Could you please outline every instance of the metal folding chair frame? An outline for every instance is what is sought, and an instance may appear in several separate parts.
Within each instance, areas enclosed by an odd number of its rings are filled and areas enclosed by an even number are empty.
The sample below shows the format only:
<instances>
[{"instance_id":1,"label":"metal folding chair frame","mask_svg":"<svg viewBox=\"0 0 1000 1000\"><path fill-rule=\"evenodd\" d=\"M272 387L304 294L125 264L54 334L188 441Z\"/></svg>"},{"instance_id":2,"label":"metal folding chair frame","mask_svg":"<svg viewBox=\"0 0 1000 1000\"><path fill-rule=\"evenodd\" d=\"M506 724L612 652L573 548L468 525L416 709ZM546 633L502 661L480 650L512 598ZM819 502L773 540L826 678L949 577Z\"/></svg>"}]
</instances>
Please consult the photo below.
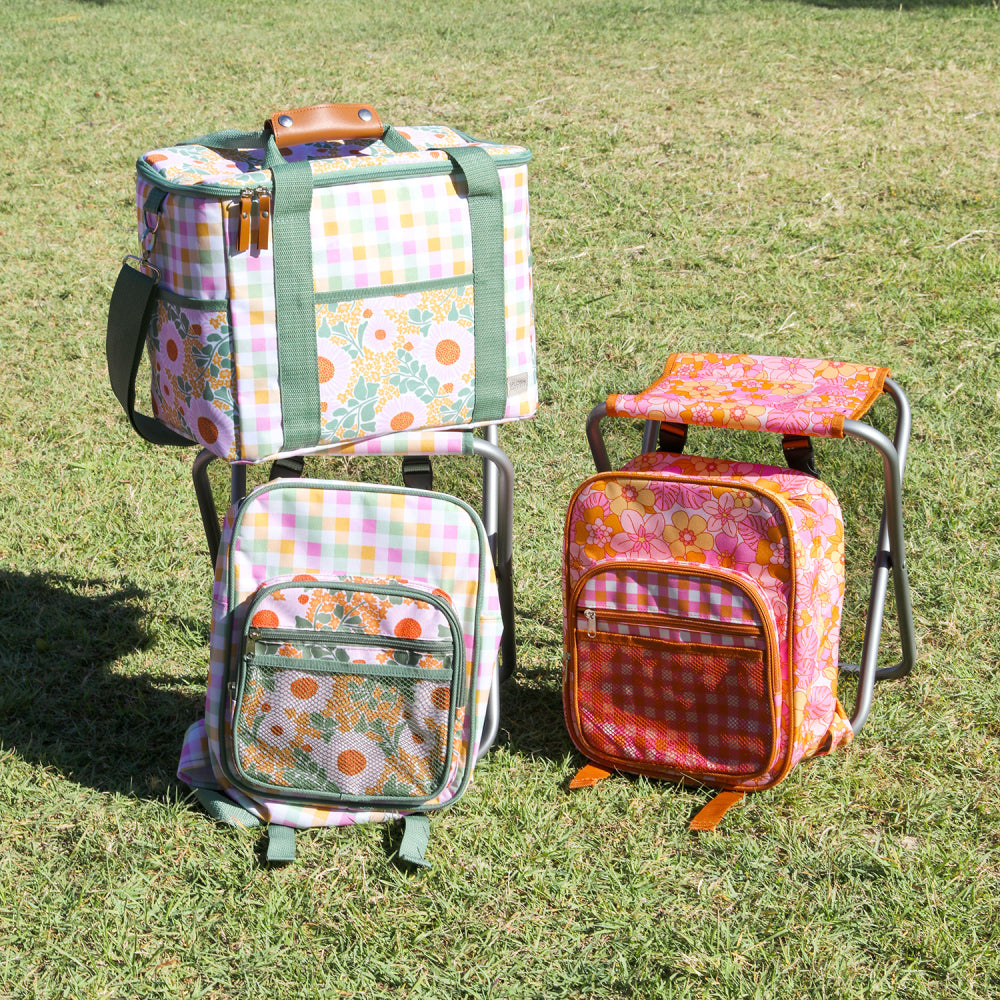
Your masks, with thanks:
<instances>
[{"instance_id":1,"label":"metal folding chair frame","mask_svg":"<svg viewBox=\"0 0 1000 1000\"><path fill-rule=\"evenodd\" d=\"M490 545L497 582L503 626L500 668L495 672L479 747L479 759L487 753L495 741L499 728L500 700L499 684L513 674L516 666L516 648L514 627L513 572L513 468L508 457L498 446L498 427L494 424L484 427L484 437L476 437L466 428L449 429L448 433L468 433L472 441L473 453L483 461L482 519ZM221 526L208 471L216 456L204 448L195 458L192 469L192 479L213 567L216 563L221 542ZM231 467L231 502L240 503L247 494L247 465L234 463ZM413 451L394 456L441 454L435 452Z\"/></svg>"},{"instance_id":2,"label":"metal folding chair frame","mask_svg":"<svg viewBox=\"0 0 1000 1000\"><path fill-rule=\"evenodd\" d=\"M861 730L871 710L875 681L906 676L912 670L916 657L916 645L905 555L901 495L903 474L911 426L911 414L908 400L900 387L887 377L883 391L896 403L897 419L892 441L868 423L852 420L844 420L843 434L870 444L881 455L883 467L884 497L873 570L860 665L840 663L841 672L858 674L859 679L854 708L850 721L855 734ZM893 666L879 669L877 665L890 574L892 578L901 646L901 659ZM599 404L589 414L586 426L587 439L598 472L611 472L612 468L600 428L600 421L607 416L606 404ZM644 424L642 452L656 451L660 421L648 420Z\"/></svg>"}]
</instances>

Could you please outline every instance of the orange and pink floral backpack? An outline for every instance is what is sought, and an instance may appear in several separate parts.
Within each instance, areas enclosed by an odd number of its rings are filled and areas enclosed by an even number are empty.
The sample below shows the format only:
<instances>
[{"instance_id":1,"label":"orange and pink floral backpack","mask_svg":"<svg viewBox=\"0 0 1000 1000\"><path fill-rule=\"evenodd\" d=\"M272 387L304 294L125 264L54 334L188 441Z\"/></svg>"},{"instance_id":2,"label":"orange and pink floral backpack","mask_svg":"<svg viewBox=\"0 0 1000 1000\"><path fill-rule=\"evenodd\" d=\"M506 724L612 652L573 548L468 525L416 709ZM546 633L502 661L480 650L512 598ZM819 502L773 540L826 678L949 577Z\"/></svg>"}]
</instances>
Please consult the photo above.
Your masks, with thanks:
<instances>
[{"instance_id":1,"label":"orange and pink floral backpack","mask_svg":"<svg viewBox=\"0 0 1000 1000\"><path fill-rule=\"evenodd\" d=\"M840 505L830 488L811 474L786 468L680 454L688 423L770 430L789 435L838 434L838 426L863 414L881 391L887 370L848 364L821 371L823 362L731 355L673 355L662 378L642 394L613 396L592 414L588 432L599 468L610 468L597 425L602 415L643 417L673 450L652 451L658 435L647 435L643 453L617 471L602 471L583 482L571 500L565 526L564 569L565 633L564 711L572 741L589 761L570 786L587 786L616 770L722 789L692 821L692 829L712 829L744 792L769 788L782 780L796 763L850 742L854 730L837 697L838 652L844 584L844 533Z\"/></svg>"}]
</instances>

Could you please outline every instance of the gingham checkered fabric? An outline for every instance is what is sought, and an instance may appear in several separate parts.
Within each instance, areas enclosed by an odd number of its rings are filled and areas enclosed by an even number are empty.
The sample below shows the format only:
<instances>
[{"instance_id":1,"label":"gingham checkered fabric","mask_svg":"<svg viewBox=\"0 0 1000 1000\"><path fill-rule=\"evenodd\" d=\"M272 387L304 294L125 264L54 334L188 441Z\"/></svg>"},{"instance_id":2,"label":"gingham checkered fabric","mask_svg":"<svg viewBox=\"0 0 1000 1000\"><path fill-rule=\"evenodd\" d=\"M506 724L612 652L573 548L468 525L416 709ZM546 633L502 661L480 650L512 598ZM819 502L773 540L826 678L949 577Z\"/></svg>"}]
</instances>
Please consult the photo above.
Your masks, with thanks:
<instances>
[{"instance_id":1,"label":"gingham checkered fabric","mask_svg":"<svg viewBox=\"0 0 1000 1000\"><path fill-rule=\"evenodd\" d=\"M458 619L466 649L466 684L473 695L474 717L461 715L455 741L452 772L444 790L427 808L450 802L463 786L463 775L477 751L498 654L502 626L499 601L488 545L475 513L455 498L394 490L388 487L304 480L278 481L260 487L226 517L214 590L210 669L205 718L191 727L185 740L178 776L190 785L218 788L263 820L293 827L344 825L387 818L397 814L359 808L333 808L262 795L235 788L226 777L220 758L220 741L229 739L230 706L223 688L226 664L237 652L249 599L265 584L298 577L394 579L446 596Z\"/></svg>"},{"instance_id":2,"label":"gingham checkered fabric","mask_svg":"<svg viewBox=\"0 0 1000 1000\"><path fill-rule=\"evenodd\" d=\"M578 673L577 690L581 729L598 753L646 765L660 765L688 774L754 775L766 769L771 746L771 722L764 698L763 658L760 651L630 639L611 635L578 639L577 655L587 666Z\"/></svg>"},{"instance_id":3,"label":"gingham checkered fabric","mask_svg":"<svg viewBox=\"0 0 1000 1000\"><path fill-rule=\"evenodd\" d=\"M315 186L308 214L309 246L303 253L313 267L320 413L309 402L308 426L317 439L304 443L285 420L295 423L282 403L274 242L260 241L260 198L271 190L262 150L224 153L195 144L164 148L143 155L137 190L139 229L150 264L160 271L160 285L190 320L182 330L187 356L214 355L232 378L205 395L163 353L167 338L157 315L148 336L152 356L154 409L162 422L227 460L261 461L292 452L300 454L396 431L471 425L477 409L477 341L472 230L467 185L461 172L447 173L449 156L427 144L481 147L498 166L502 220L502 309L497 310L496 353L505 359L506 372L496 369L497 412L505 422L532 416L538 405L527 182L526 149L472 141L445 126L398 129L416 148L416 152L394 152L380 141L306 144L292 148L287 163L310 162ZM157 180L170 189L158 215L141 210ZM242 232L251 245L240 250ZM211 187L226 194L204 194ZM222 310L223 323L211 320Z\"/></svg>"},{"instance_id":4,"label":"gingham checkered fabric","mask_svg":"<svg viewBox=\"0 0 1000 1000\"><path fill-rule=\"evenodd\" d=\"M710 622L727 622L760 624L760 618L752 602L733 580L702 578L688 574L651 571L616 565L590 577L584 587L581 602L586 607L673 615Z\"/></svg>"}]
</instances>

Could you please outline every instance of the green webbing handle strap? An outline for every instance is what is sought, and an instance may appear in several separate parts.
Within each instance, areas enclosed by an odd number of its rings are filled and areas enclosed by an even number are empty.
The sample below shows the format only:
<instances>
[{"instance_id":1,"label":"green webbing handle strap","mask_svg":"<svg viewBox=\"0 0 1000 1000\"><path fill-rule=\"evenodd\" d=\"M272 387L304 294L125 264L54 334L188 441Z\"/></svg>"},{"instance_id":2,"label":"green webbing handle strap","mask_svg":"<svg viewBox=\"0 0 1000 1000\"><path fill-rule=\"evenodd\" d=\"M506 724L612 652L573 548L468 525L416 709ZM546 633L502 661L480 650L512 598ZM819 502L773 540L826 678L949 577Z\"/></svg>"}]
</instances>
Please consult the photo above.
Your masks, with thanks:
<instances>
[{"instance_id":1,"label":"green webbing handle strap","mask_svg":"<svg viewBox=\"0 0 1000 1000\"><path fill-rule=\"evenodd\" d=\"M289 863L295 860L295 830L291 827L270 823L268 827L268 843L266 858L269 864Z\"/></svg>"},{"instance_id":2,"label":"green webbing handle strap","mask_svg":"<svg viewBox=\"0 0 1000 1000\"><path fill-rule=\"evenodd\" d=\"M276 330L283 437L282 451L291 452L316 445L321 433L317 340L310 213L313 193L313 177L310 161L288 162L284 160L273 137L268 137L265 164L272 171L274 195L272 218Z\"/></svg>"},{"instance_id":3,"label":"green webbing handle strap","mask_svg":"<svg viewBox=\"0 0 1000 1000\"><path fill-rule=\"evenodd\" d=\"M116 281L109 306L106 342L106 353L109 376L113 392L125 411L134 430L150 443L164 445L189 446L195 443L172 430L153 417L135 411L135 383L146 340L146 335L156 304L156 280L144 271L130 265L126 257Z\"/></svg>"},{"instance_id":4,"label":"green webbing handle strap","mask_svg":"<svg viewBox=\"0 0 1000 1000\"><path fill-rule=\"evenodd\" d=\"M474 302L475 368L475 400L471 422L492 422L503 418L506 410L507 392L504 266L504 235L502 193L498 170L492 157L478 145L441 148L466 177L472 238Z\"/></svg>"},{"instance_id":5,"label":"green webbing handle strap","mask_svg":"<svg viewBox=\"0 0 1000 1000\"><path fill-rule=\"evenodd\" d=\"M203 136L180 143L177 145L201 145L209 148L229 151L262 149L266 150L269 134L263 131L244 131L233 129L227 129L207 134ZM384 130L382 140L392 152L413 152L417 149L391 125L387 125Z\"/></svg>"},{"instance_id":6,"label":"green webbing handle strap","mask_svg":"<svg viewBox=\"0 0 1000 1000\"><path fill-rule=\"evenodd\" d=\"M193 791L200 804L212 818L227 825L250 829L262 825L261 820L256 816L217 790L208 788L196 787Z\"/></svg>"},{"instance_id":7,"label":"green webbing handle strap","mask_svg":"<svg viewBox=\"0 0 1000 1000\"><path fill-rule=\"evenodd\" d=\"M256 828L264 824L259 818L217 790L206 788L193 788L194 794L207 813L214 819L227 825L248 829ZM271 823L267 826L268 842L266 855L267 861L272 864L293 862L295 855L295 832L293 828Z\"/></svg>"},{"instance_id":8,"label":"green webbing handle strap","mask_svg":"<svg viewBox=\"0 0 1000 1000\"><path fill-rule=\"evenodd\" d=\"M397 854L398 859L413 865L427 868L431 867L425 856L426 849L429 839L429 818L423 814L411 814L403 818L403 836Z\"/></svg>"}]
</instances>

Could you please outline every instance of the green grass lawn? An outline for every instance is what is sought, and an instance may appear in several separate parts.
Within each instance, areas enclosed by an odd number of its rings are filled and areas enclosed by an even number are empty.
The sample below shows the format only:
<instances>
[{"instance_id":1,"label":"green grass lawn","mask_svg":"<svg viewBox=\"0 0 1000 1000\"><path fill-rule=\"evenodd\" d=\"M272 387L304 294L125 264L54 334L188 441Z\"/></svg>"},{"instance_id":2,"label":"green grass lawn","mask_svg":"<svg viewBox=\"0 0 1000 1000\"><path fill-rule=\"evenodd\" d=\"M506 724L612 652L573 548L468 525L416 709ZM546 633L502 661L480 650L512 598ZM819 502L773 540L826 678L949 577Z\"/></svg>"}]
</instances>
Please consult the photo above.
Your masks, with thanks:
<instances>
[{"instance_id":1,"label":"green grass lawn","mask_svg":"<svg viewBox=\"0 0 1000 1000\"><path fill-rule=\"evenodd\" d=\"M994 2L819 0L523 0L511 3L181 0L5 0L0 18L0 692L0 997L728 998L815 997L991 998L1000 995L1000 694L1000 533L997 528L1000 429L1000 15ZM444 123L529 147L541 411L501 436L517 470L516 537L519 673L505 688L500 742L459 804L433 820L430 872L410 876L391 865L382 827L301 834L295 866L267 868L260 836L213 826L173 776L184 728L201 713L207 667L211 572L189 478L192 452L150 448L130 432L106 381L103 331L120 257L135 250L133 164L141 151L224 127L256 128L273 110L323 101L371 101L392 124ZM904 499L920 660L910 678L880 685L869 724L848 750L797 768L780 787L747 799L714 835L692 836L685 824L707 793L623 777L572 795L566 783L580 763L561 722L561 523L572 488L590 471L582 421L607 392L645 387L671 351L699 349L830 357L888 365L913 402L914 427ZM857 659L877 504L875 459L852 443L820 442L818 459L848 513L850 590L844 657ZM778 460L777 443L763 436L692 432L690 449ZM439 465L442 486L475 496L475 469ZM637 448L635 429L617 427L610 442L620 458ZM873 418L884 428L892 407L881 403Z\"/></svg>"}]
</instances>

